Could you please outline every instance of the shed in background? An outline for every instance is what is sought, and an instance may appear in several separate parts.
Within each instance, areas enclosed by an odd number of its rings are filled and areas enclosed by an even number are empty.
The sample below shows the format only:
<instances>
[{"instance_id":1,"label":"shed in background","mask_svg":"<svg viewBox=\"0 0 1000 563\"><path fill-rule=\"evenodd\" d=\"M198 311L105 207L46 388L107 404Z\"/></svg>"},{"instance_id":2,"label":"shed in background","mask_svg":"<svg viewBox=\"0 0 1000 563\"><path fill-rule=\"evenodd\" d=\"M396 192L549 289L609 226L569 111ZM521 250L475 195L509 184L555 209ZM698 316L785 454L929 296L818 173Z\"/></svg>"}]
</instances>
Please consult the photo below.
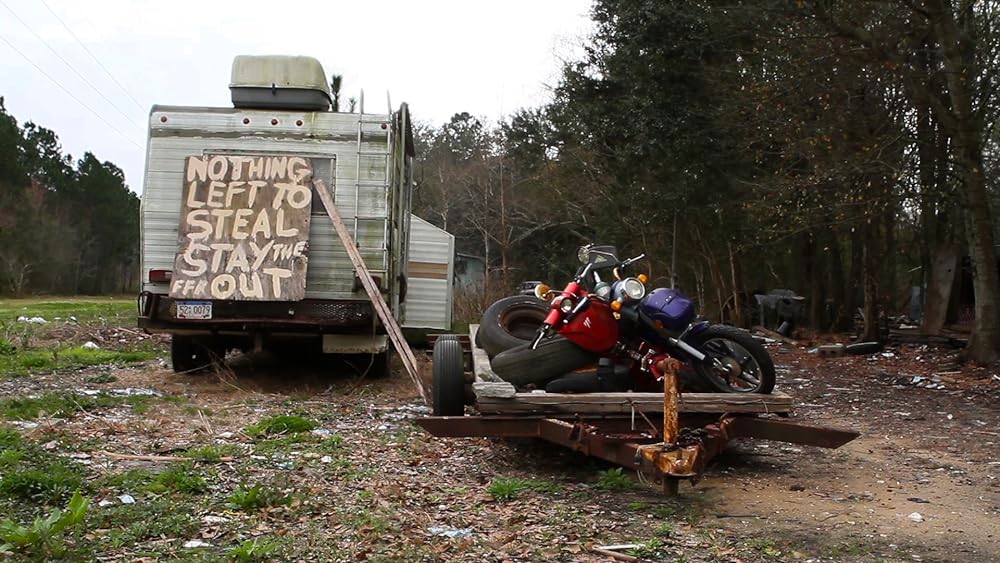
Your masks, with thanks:
<instances>
[{"instance_id":1,"label":"shed in background","mask_svg":"<svg viewBox=\"0 0 1000 563\"><path fill-rule=\"evenodd\" d=\"M452 323L454 259L454 236L415 215L411 215L407 270L407 291L404 307L403 324L404 328L422 328L450 330Z\"/></svg>"}]
</instances>

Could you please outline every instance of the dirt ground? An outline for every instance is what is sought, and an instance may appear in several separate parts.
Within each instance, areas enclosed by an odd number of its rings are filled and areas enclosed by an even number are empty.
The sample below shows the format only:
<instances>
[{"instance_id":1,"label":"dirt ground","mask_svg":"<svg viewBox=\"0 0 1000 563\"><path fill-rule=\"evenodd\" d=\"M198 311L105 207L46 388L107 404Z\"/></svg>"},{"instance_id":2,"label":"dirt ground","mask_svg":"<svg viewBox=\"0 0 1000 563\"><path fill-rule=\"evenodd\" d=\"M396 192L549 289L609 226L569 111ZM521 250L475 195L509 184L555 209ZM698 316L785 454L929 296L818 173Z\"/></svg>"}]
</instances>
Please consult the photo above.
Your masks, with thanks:
<instances>
[{"instance_id":1,"label":"dirt ground","mask_svg":"<svg viewBox=\"0 0 1000 563\"><path fill-rule=\"evenodd\" d=\"M252 538L275 538L278 549L263 559L327 561L607 561L591 549L596 545L640 544L632 553L645 560L694 561L1000 561L1000 378L995 371L949 366L949 352L912 346L870 356L826 357L776 344L769 347L779 371L779 389L793 395L799 404L792 419L861 431L862 437L836 451L767 442L740 442L719 458L697 486L682 485L680 499L665 499L656 486L616 478L610 465L544 444L481 439L441 439L428 436L410 421L427 413L403 374L376 381L359 380L350 366L327 361L305 362L265 357L231 357L228 370L200 376L174 375L162 360L121 368L94 367L0 381L0 399L40 395L55 390L79 393L148 388L163 395L141 414L124 407L12 422L27 438L87 465L93 498L86 539L100 560L216 560L231 556L231 549ZM196 461L192 469L209 482L200 494L138 492L109 477L130 469L161 473L178 452L206 446L226 447L224 459ZM289 414L309 418L319 426L304 439L252 436L247 427L268 417ZM238 510L228 501L236 487L260 482L295 500L254 511ZM146 519L164 526L133 533L134 523L102 517L101 511L133 509L121 518ZM513 495L497 496L498 482L515 483ZM163 460L124 459L121 454L164 456ZM136 503L121 508L118 497L129 493Z\"/></svg>"}]
</instances>

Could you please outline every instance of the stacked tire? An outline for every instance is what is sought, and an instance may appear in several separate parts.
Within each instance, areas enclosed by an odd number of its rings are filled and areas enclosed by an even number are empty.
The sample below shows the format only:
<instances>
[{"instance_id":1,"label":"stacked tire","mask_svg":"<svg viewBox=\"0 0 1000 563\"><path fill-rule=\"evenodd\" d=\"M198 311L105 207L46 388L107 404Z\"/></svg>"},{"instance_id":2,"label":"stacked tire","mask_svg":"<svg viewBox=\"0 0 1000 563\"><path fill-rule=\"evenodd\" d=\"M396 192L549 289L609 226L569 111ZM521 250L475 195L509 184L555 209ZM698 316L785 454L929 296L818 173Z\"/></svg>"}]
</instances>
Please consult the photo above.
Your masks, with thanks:
<instances>
[{"instance_id":1,"label":"stacked tire","mask_svg":"<svg viewBox=\"0 0 1000 563\"><path fill-rule=\"evenodd\" d=\"M531 349L531 343L549 310L549 302L533 296L518 295L501 299L495 302L484 312L477 334L477 345L485 350L491 361L491 369L501 378L518 386L530 386L543 387L545 383L570 372L597 362L597 355L586 351L559 336L544 339L535 349Z\"/></svg>"}]
</instances>

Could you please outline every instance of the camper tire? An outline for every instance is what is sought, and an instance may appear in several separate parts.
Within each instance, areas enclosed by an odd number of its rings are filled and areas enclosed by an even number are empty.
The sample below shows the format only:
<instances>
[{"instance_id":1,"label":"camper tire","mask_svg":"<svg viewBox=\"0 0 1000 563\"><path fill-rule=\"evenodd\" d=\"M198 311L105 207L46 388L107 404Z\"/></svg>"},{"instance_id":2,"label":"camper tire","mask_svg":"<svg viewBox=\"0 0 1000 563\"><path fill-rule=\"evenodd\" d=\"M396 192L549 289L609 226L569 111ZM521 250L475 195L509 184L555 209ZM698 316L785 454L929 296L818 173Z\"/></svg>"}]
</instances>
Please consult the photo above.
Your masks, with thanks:
<instances>
[{"instance_id":1,"label":"camper tire","mask_svg":"<svg viewBox=\"0 0 1000 563\"><path fill-rule=\"evenodd\" d=\"M174 372L193 375L204 371L216 364L224 360L226 349L219 343L211 338L199 338L182 335L172 335L171 344L171 361Z\"/></svg>"}]
</instances>

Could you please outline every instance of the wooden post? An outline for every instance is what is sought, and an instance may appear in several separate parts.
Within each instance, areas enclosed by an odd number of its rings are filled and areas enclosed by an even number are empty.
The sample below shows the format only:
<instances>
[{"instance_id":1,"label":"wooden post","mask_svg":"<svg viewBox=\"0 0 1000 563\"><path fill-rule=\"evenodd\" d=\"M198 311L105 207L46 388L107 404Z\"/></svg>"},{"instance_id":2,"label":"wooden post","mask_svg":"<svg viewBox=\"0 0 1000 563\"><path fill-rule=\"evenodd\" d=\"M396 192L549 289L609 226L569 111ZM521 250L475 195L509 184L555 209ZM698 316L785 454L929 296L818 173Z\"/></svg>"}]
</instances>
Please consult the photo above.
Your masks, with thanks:
<instances>
[{"instance_id":1,"label":"wooden post","mask_svg":"<svg viewBox=\"0 0 1000 563\"><path fill-rule=\"evenodd\" d=\"M348 254L377 314L385 327L388 334L401 358L404 367L426 405L431 406L429 396L420 379L414 354L403 336L400 328L371 276L351 235L341 217L324 182L318 178L313 180L314 186L335 228L338 235Z\"/></svg>"}]
</instances>

